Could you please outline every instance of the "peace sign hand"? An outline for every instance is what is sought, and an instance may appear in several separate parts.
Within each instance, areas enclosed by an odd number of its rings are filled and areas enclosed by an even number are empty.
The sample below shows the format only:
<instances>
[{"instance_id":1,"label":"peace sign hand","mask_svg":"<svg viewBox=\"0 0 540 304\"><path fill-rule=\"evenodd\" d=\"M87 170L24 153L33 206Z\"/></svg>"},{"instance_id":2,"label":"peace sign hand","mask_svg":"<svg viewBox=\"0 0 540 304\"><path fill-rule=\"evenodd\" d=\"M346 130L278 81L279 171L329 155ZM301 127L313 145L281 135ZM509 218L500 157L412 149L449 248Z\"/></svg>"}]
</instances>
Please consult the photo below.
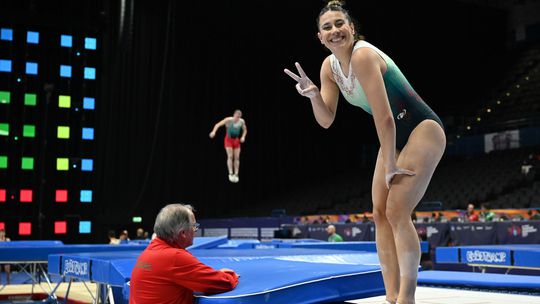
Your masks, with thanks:
<instances>
[{"instance_id":1,"label":"peace sign hand","mask_svg":"<svg viewBox=\"0 0 540 304\"><path fill-rule=\"evenodd\" d=\"M296 88L300 95L310 98L316 97L320 90L314 84L307 76L303 70L298 62L296 62L295 65L300 75L299 76L287 69L283 71L293 79L299 83L296 84Z\"/></svg>"}]
</instances>

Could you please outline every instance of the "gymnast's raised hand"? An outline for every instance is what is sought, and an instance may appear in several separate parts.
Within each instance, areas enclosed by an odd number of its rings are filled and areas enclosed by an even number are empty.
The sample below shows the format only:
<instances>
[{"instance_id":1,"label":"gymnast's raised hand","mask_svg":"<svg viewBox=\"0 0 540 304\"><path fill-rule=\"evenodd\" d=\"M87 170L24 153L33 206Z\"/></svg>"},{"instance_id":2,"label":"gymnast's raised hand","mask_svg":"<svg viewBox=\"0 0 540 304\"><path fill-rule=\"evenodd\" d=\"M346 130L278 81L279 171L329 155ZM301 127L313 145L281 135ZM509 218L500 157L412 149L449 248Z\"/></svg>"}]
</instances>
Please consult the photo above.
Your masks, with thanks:
<instances>
[{"instance_id":1,"label":"gymnast's raised hand","mask_svg":"<svg viewBox=\"0 0 540 304\"><path fill-rule=\"evenodd\" d=\"M319 92L318 88L307 76L298 62L296 62L295 65L300 75L299 76L287 69L283 71L293 79L299 83L296 84L296 88L300 95L305 97L312 98L316 96Z\"/></svg>"}]
</instances>

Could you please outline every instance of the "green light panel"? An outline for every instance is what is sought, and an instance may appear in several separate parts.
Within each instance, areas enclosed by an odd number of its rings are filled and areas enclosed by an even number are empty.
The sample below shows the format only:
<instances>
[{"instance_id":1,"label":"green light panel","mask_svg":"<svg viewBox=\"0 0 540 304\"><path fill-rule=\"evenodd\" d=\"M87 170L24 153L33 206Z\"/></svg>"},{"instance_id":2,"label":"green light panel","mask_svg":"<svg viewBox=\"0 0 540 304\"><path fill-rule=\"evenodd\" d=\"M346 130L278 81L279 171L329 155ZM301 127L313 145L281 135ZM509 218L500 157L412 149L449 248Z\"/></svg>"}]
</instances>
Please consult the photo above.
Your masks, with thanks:
<instances>
[{"instance_id":1,"label":"green light panel","mask_svg":"<svg viewBox=\"0 0 540 304\"><path fill-rule=\"evenodd\" d=\"M0 123L0 136L9 136L9 124L7 123Z\"/></svg>"},{"instance_id":2,"label":"green light panel","mask_svg":"<svg viewBox=\"0 0 540 304\"><path fill-rule=\"evenodd\" d=\"M67 158L57 158L57 171L68 171L69 169L69 159Z\"/></svg>"},{"instance_id":3,"label":"green light panel","mask_svg":"<svg viewBox=\"0 0 540 304\"><path fill-rule=\"evenodd\" d=\"M9 104L10 102L10 92L6 91L0 91L0 104Z\"/></svg>"},{"instance_id":4,"label":"green light panel","mask_svg":"<svg viewBox=\"0 0 540 304\"><path fill-rule=\"evenodd\" d=\"M62 108L70 108L71 106L71 97L69 96L63 95L59 95L59 107Z\"/></svg>"},{"instance_id":5,"label":"green light panel","mask_svg":"<svg viewBox=\"0 0 540 304\"><path fill-rule=\"evenodd\" d=\"M58 126L57 133L57 138L62 139L69 139L70 137L70 127L66 126Z\"/></svg>"},{"instance_id":6,"label":"green light panel","mask_svg":"<svg viewBox=\"0 0 540 304\"><path fill-rule=\"evenodd\" d=\"M5 155L0 155L0 169L6 169L8 166L8 157Z\"/></svg>"},{"instance_id":7,"label":"green light panel","mask_svg":"<svg viewBox=\"0 0 540 304\"><path fill-rule=\"evenodd\" d=\"M34 138L35 136L35 126L33 125L24 125L23 128L23 137Z\"/></svg>"},{"instance_id":8,"label":"green light panel","mask_svg":"<svg viewBox=\"0 0 540 304\"><path fill-rule=\"evenodd\" d=\"M33 170L34 168L34 158L32 157L23 157L21 160L21 169L24 170Z\"/></svg>"},{"instance_id":9,"label":"green light panel","mask_svg":"<svg viewBox=\"0 0 540 304\"><path fill-rule=\"evenodd\" d=\"M24 105L29 106L36 106L37 102L37 95L35 94L30 93L26 93L24 97Z\"/></svg>"}]
</instances>

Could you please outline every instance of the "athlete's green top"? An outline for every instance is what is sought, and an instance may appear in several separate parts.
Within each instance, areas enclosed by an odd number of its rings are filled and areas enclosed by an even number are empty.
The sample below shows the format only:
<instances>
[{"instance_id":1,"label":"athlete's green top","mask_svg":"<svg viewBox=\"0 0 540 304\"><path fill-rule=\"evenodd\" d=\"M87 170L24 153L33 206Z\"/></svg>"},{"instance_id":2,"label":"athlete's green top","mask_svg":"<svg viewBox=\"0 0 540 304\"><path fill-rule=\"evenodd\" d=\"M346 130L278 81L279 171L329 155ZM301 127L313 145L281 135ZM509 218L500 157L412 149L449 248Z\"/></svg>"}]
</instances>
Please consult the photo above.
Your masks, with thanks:
<instances>
[{"instance_id":1,"label":"athlete's green top","mask_svg":"<svg viewBox=\"0 0 540 304\"><path fill-rule=\"evenodd\" d=\"M235 121L231 119L230 122L228 122L226 126L227 128L227 136L230 138L236 138L240 137L241 132L243 127L243 122L240 118L237 122L233 122Z\"/></svg>"},{"instance_id":2,"label":"athlete's green top","mask_svg":"<svg viewBox=\"0 0 540 304\"><path fill-rule=\"evenodd\" d=\"M328 237L328 242L342 242L343 240L343 238L339 235L340 234L334 233Z\"/></svg>"},{"instance_id":3,"label":"athlete's green top","mask_svg":"<svg viewBox=\"0 0 540 304\"><path fill-rule=\"evenodd\" d=\"M353 52L360 48L366 47L375 51L385 62L387 66L387 70L383 76L385 86L396 127L396 147L400 150L404 147L410 134L417 125L422 121L426 119L431 119L436 121L443 127L441 120L434 112L421 98L415 91L392 59L380 50L364 40L360 40L354 45ZM349 74L345 76L336 57L332 54L330 58L331 69L335 80L342 94L348 102L363 109L370 114L373 114L363 89L353 73L351 64L349 67Z\"/></svg>"}]
</instances>

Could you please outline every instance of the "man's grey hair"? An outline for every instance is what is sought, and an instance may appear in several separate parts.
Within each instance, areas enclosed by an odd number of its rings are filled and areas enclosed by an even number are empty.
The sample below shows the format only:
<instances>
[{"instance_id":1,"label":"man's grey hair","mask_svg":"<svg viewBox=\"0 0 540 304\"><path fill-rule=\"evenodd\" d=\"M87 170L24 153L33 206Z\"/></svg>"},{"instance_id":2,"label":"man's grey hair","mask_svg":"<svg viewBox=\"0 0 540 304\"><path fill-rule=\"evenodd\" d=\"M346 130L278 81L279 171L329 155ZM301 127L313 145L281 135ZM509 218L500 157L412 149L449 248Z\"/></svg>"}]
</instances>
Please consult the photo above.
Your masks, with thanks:
<instances>
[{"instance_id":1,"label":"man's grey hair","mask_svg":"<svg viewBox=\"0 0 540 304\"><path fill-rule=\"evenodd\" d=\"M162 208L158 214L154 226L154 233L160 238L171 244L175 244L181 231L191 227L190 216L194 211L194 209L191 205L177 204L169 204Z\"/></svg>"}]
</instances>

